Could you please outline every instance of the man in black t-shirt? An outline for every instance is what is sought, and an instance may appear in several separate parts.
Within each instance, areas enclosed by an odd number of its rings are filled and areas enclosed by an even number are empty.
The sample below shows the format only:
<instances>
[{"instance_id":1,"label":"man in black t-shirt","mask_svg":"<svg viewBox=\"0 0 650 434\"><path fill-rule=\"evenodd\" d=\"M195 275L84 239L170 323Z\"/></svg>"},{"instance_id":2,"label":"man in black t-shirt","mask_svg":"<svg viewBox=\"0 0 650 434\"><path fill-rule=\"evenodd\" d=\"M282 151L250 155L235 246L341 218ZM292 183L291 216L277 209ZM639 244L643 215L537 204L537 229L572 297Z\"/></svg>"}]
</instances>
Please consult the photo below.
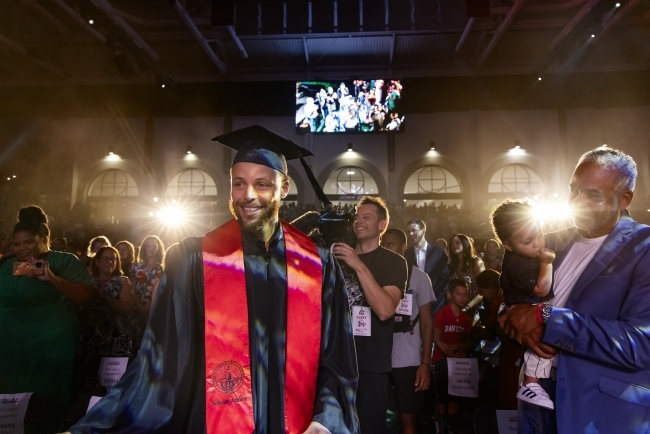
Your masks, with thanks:
<instances>
[{"instance_id":1,"label":"man in black t-shirt","mask_svg":"<svg viewBox=\"0 0 650 434\"><path fill-rule=\"evenodd\" d=\"M387 374L391 369L391 361L395 310L404 294L407 277L407 261L401 256L380 246L380 238L387 228L389 220L388 210L382 198L364 196L357 205L354 226L357 243L355 249L343 243L335 243L332 250L335 257L340 260L345 278L352 318L359 373L359 379L357 395L357 409L362 434L386 434L386 420L388 379Z\"/></svg>"}]
</instances>

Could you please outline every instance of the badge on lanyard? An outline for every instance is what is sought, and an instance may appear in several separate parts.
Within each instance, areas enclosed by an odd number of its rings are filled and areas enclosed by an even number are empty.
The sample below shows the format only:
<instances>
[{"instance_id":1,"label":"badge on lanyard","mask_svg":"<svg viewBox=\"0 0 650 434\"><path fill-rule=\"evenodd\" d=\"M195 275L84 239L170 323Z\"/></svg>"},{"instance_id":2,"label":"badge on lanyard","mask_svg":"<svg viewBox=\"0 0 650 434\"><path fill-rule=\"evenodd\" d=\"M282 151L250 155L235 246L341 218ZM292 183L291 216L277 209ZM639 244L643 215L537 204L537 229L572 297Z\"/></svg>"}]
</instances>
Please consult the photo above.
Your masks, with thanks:
<instances>
[{"instance_id":1,"label":"badge on lanyard","mask_svg":"<svg viewBox=\"0 0 650 434\"><path fill-rule=\"evenodd\" d=\"M364 306L352 306L353 312L353 335L358 336L371 336L371 316L370 307Z\"/></svg>"},{"instance_id":2,"label":"badge on lanyard","mask_svg":"<svg viewBox=\"0 0 650 434\"><path fill-rule=\"evenodd\" d=\"M412 314L412 308L413 294L411 293L407 293L400 301L400 302L397 308L396 313L402 315L407 315L410 317Z\"/></svg>"}]
</instances>

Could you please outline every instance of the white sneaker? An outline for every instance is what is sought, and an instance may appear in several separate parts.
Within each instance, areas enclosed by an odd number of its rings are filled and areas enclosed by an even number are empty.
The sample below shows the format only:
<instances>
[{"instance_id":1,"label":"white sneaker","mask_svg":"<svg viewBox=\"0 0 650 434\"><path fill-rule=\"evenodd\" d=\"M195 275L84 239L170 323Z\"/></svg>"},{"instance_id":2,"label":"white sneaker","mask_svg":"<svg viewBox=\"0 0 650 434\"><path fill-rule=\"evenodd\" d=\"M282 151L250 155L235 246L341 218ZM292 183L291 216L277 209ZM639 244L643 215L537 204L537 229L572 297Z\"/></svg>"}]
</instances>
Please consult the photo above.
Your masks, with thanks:
<instances>
[{"instance_id":1,"label":"white sneaker","mask_svg":"<svg viewBox=\"0 0 650 434\"><path fill-rule=\"evenodd\" d=\"M517 393L517 398L526 402L536 405L544 407L550 409L554 409L554 403L546 392L539 384L535 383L531 383L527 385L522 384L520 388Z\"/></svg>"}]
</instances>

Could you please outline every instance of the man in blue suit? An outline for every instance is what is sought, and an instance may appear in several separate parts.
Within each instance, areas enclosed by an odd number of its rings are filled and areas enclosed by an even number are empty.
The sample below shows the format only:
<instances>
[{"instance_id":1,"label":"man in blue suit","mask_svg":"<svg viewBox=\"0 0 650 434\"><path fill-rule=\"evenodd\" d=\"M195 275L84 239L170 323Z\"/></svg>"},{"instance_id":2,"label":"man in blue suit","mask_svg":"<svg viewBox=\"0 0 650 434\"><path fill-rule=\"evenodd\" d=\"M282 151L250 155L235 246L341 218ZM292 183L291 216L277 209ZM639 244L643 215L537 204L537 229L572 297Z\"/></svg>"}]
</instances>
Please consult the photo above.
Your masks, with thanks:
<instances>
[{"instance_id":1,"label":"man in blue suit","mask_svg":"<svg viewBox=\"0 0 650 434\"><path fill-rule=\"evenodd\" d=\"M568 200L576 227L547 235L547 246L556 250L554 281L555 296L549 305L517 305L499 319L504 331L543 357L559 353L553 363L557 367L556 380L547 379L542 386L556 399L555 412L522 402L520 409L520 434L543 433L575 434L579 433L622 434L650 433L650 228L631 219L626 210L632 200L637 171L633 159L620 151L607 148L599 148L582 155L572 176Z\"/></svg>"},{"instance_id":2,"label":"man in blue suit","mask_svg":"<svg viewBox=\"0 0 650 434\"><path fill-rule=\"evenodd\" d=\"M406 251L404 255L410 268L412 266L416 266L428 275L431 281L436 300L432 313L433 314L444 305L445 299L444 294L447 288L449 273L447 252L441 247L430 244L425 240L426 226L422 220L417 219L413 219L407 222L407 232L413 243Z\"/></svg>"}]
</instances>

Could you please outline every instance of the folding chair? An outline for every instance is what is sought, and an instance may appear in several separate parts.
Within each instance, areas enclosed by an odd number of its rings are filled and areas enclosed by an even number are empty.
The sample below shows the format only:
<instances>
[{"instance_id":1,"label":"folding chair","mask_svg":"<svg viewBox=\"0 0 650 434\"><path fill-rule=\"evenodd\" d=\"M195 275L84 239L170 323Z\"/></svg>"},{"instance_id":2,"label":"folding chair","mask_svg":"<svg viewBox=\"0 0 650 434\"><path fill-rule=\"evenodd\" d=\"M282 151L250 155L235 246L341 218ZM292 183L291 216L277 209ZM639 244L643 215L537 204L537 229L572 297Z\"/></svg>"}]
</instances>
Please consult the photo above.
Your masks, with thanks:
<instances>
[{"instance_id":1,"label":"folding chair","mask_svg":"<svg viewBox=\"0 0 650 434\"><path fill-rule=\"evenodd\" d=\"M434 415L439 427L439 434L447 434L452 432L455 434L474 434L473 420L472 415L465 413L441 415L439 411L440 396L438 390L438 376L436 375L435 364L432 367L432 383L434 394Z\"/></svg>"}]
</instances>

